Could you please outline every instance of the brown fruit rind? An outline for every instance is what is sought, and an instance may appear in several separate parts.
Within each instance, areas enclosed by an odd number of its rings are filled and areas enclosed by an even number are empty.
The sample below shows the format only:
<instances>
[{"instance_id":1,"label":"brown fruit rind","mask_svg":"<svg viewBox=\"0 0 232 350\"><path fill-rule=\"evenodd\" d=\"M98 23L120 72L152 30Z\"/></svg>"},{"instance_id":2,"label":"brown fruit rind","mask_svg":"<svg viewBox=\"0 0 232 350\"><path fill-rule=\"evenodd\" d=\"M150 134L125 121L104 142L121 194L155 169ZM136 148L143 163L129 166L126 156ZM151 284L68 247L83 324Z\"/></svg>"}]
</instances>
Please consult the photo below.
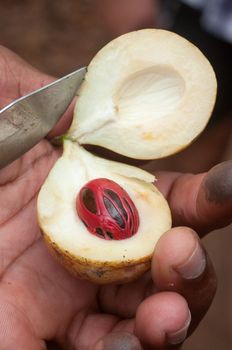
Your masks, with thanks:
<instances>
[{"instance_id":1,"label":"brown fruit rind","mask_svg":"<svg viewBox=\"0 0 232 350\"><path fill-rule=\"evenodd\" d=\"M64 250L51 240L47 234L43 232L44 239L50 252L61 264L64 267L76 277L90 281L97 284L126 283L136 280L139 277L144 273L150 269L151 265L151 256L136 260L128 260L120 262L108 262L100 263L89 259L85 259L77 256L74 256L67 251Z\"/></svg>"}]
</instances>

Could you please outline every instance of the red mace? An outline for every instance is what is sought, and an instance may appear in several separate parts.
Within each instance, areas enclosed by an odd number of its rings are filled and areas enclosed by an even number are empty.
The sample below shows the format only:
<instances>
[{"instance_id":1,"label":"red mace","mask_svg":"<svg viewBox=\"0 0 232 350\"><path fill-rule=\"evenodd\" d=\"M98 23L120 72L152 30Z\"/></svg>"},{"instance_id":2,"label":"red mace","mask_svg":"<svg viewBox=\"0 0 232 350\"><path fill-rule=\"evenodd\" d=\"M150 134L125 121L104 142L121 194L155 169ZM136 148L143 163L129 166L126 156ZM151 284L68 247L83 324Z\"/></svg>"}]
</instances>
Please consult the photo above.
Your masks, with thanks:
<instances>
[{"instance_id":1,"label":"red mace","mask_svg":"<svg viewBox=\"0 0 232 350\"><path fill-rule=\"evenodd\" d=\"M98 178L100 179L95 179L89 182L83 187L81 189L77 197L76 203L76 207L78 215L89 231L93 234L104 239L108 240L112 239L117 240L125 239L131 237L137 232L139 224L139 217L138 212L133 202L127 192L123 188L113 181L105 178Z\"/></svg>"}]
</instances>

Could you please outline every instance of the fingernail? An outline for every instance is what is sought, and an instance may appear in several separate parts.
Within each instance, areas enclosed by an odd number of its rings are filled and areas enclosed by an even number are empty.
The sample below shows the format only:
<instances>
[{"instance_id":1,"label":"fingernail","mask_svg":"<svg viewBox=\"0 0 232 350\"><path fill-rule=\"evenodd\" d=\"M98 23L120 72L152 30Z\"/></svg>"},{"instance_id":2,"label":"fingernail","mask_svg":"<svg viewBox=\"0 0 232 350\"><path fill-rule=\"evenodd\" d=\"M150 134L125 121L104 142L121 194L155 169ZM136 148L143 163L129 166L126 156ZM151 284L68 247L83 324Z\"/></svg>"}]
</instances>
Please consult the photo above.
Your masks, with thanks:
<instances>
[{"instance_id":1,"label":"fingernail","mask_svg":"<svg viewBox=\"0 0 232 350\"><path fill-rule=\"evenodd\" d=\"M189 310L189 314L187 319L183 327L179 330L175 332L171 332L166 334L166 338L168 343L172 345L174 345L181 344L186 338L188 330L191 320L191 315Z\"/></svg>"},{"instance_id":2,"label":"fingernail","mask_svg":"<svg viewBox=\"0 0 232 350\"><path fill-rule=\"evenodd\" d=\"M175 266L174 270L180 274L184 279L194 279L202 275L206 267L206 257L204 252L198 240L196 240L196 244L191 255L188 257L186 261L179 265Z\"/></svg>"},{"instance_id":3,"label":"fingernail","mask_svg":"<svg viewBox=\"0 0 232 350\"><path fill-rule=\"evenodd\" d=\"M213 167L209 172L204 181L204 186L206 197L209 202L222 203L223 203L231 199L232 191L232 161L226 161L224 162L219 164Z\"/></svg>"},{"instance_id":4,"label":"fingernail","mask_svg":"<svg viewBox=\"0 0 232 350\"><path fill-rule=\"evenodd\" d=\"M137 337L136 337L132 334L125 332L121 332L117 331L119 332L115 332L108 335L97 343L94 349L95 350L117 350L121 349L126 350L142 350L141 345Z\"/></svg>"}]
</instances>

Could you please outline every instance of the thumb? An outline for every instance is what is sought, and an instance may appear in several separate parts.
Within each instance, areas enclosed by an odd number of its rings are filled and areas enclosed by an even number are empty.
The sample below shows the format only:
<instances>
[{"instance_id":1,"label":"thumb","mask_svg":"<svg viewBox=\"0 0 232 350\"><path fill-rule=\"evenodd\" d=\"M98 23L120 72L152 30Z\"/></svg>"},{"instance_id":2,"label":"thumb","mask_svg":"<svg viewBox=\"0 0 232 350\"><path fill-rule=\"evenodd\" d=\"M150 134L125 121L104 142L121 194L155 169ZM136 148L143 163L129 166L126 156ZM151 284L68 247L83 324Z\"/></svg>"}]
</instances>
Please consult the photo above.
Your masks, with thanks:
<instances>
[{"instance_id":1,"label":"thumb","mask_svg":"<svg viewBox=\"0 0 232 350\"><path fill-rule=\"evenodd\" d=\"M196 205L198 217L201 217L201 221L203 229L203 231L206 226L209 232L210 231L217 228L224 227L230 224L232 220L232 216L231 212L232 208L232 161L225 161L213 167L206 175L203 179L198 194L196 198Z\"/></svg>"},{"instance_id":2,"label":"thumb","mask_svg":"<svg viewBox=\"0 0 232 350\"><path fill-rule=\"evenodd\" d=\"M54 78L39 71L24 60L15 53L3 46L0 46L0 108L2 108L12 101L29 93L53 81Z\"/></svg>"},{"instance_id":3,"label":"thumb","mask_svg":"<svg viewBox=\"0 0 232 350\"><path fill-rule=\"evenodd\" d=\"M41 72L32 66L20 57L15 53L5 47L0 45L0 109L17 99L52 82L56 79L51 76ZM65 132L70 125L72 116L73 103L48 136L53 137L57 136Z\"/></svg>"},{"instance_id":4,"label":"thumb","mask_svg":"<svg viewBox=\"0 0 232 350\"><path fill-rule=\"evenodd\" d=\"M226 161L215 166L206 173L193 175L194 174L185 174L161 172L155 175L158 176L158 186L161 191L166 197L169 203L172 213L174 226L188 226L194 229L202 236L211 231L218 228L224 227L232 222L232 161Z\"/></svg>"},{"instance_id":5,"label":"thumb","mask_svg":"<svg viewBox=\"0 0 232 350\"><path fill-rule=\"evenodd\" d=\"M138 338L134 335L130 333L123 331L117 331L110 333L98 341L94 348L94 350L121 350L125 349L130 350L142 350L142 347Z\"/></svg>"}]
</instances>

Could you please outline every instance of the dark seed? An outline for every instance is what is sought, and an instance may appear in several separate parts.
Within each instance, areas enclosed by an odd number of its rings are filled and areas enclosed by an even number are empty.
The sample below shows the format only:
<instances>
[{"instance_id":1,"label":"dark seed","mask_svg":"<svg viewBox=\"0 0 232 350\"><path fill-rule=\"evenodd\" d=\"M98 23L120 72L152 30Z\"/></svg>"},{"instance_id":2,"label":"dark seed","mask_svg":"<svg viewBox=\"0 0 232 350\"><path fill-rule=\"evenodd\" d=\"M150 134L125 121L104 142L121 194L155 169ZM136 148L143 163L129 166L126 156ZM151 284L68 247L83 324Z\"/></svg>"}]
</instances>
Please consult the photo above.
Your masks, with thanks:
<instances>
[{"instance_id":1,"label":"dark seed","mask_svg":"<svg viewBox=\"0 0 232 350\"><path fill-rule=\"evenodd\" d=\"M125 224L120 214L116 208L113 204L107 197L103 196L104 203L107 210L110 216L116 221L119 226L123 229L125 228Z\"/></svg>"},{"instance_id":2,"label":"dark seed","mask_svg":"<svg viewBox=\"0 0 232 350\"><path fill-rule=\"evenodd\" d=\"M126 220L127 220L128 216L127 213L124 208L120 198L119 197L114 191L108 189L107 188L104 192L108 194L113 200L115 202L122 212Z\"/></svg>"},{"instance_id":3,"label":"dark seed","mask_svg":"<svg viewBox=\"0 0 232 350\"><path fill-rule=\"evenodd\" d=\"M96 228L96 233L101 236L104 237L104 235L103 230L99 227Z\"/></svg>"},{"instance_id":4,"label":"dark seed","mask_svg":"<svg viewBox=\"0 0 232 350\"><path fill-rule=\"evenodd\" d=\"M95 200L93 191L87 188L85 188L82 193L82 199L83 203L88 210L94 214L97 214L97 209L96 202Z\"/></svg>"},{"instance_id":5,"label":"dark seed","mask_svg":"<svg viewBox=\"0 0 232 350\"><path fill-rule=\"evenodd\" d=\"M108 231L106 231L106 233L109 237L110 239L114 239L112 232Z\"/></svg>"}]
</instances>

